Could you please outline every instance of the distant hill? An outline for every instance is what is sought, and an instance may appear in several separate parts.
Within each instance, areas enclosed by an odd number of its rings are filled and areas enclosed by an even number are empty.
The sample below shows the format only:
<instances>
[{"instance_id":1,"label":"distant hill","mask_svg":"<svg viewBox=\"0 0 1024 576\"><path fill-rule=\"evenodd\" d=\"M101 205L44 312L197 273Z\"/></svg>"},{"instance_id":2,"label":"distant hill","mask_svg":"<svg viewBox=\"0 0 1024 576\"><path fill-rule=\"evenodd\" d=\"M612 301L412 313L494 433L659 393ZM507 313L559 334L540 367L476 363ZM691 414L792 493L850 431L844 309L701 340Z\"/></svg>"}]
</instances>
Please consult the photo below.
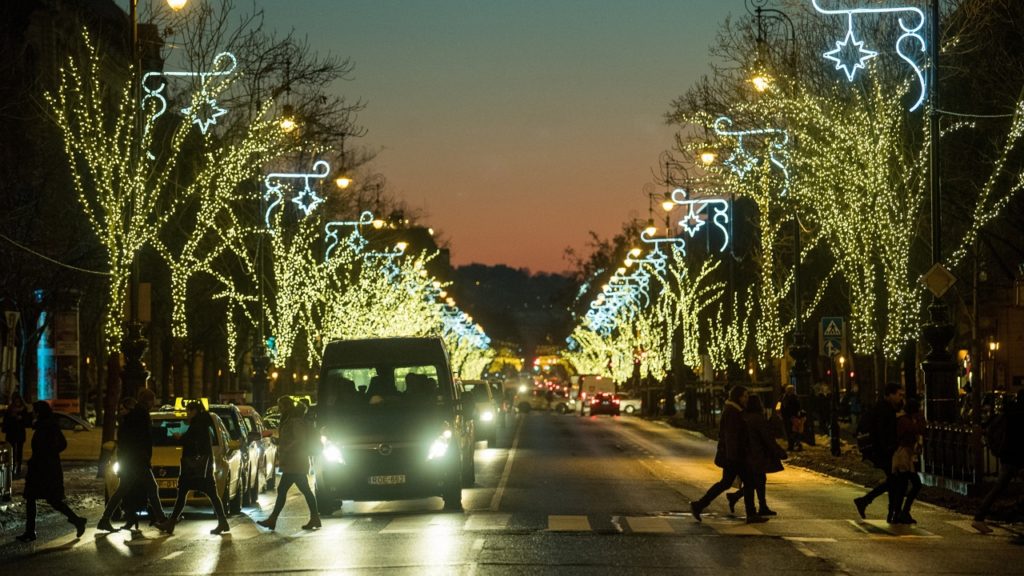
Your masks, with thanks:
<instances>
[{"instance_id":1,"label":"distant hill","mask_svg":"<svg viewBox=\"0 0 1024 576\"><path fill-rule=\"evenodd\" d=\"M533 354L536 346L546 344L562 345L572 328L568 307L571 301L574 284L568 276L540 273L531 275L527 270L513 268L503 265L490 266L479 264L471 264L454 269L454 284L449 290L455 297L460 307L470 313L491 338L514 342L520 346L520 353L526 356Z\"/></svg>"}]
</instances>

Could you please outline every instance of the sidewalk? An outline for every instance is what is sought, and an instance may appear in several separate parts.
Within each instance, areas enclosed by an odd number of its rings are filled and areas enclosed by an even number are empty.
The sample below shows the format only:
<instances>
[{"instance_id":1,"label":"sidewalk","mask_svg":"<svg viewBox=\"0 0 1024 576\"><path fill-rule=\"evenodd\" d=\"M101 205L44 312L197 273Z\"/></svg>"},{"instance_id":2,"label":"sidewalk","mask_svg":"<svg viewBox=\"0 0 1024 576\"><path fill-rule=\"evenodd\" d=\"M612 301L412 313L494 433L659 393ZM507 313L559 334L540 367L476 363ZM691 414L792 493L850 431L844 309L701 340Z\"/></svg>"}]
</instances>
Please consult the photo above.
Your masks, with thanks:
<instances>
[{"instance_id":1,"label":"sidewalk","mask_svg":"<svg viewBox=\"0 0 1024 576\"><path fill-rule=\"evenodd\" d=\"M817 435L815 446L804 445L802 451L789 452L789 458L784 462L784 466L796 466L849 481L871 489L884 479L884 474L867 462L863 461L855 445L841 438L841 454L837 457L832 455L830 449L830 438L826 435ZM918 499L962 514L973 515L980 505L983 496L965 496L945 489L924 485ZM1024 484L1019 479L1014 482L995 504L988 518L994 521L1019 523L1024 521ZM680 417L665 419L671 426L701 433L712 439L717 438L718 427L711 429L698 423L687 421Z\"/></svg>"}]
</instances>

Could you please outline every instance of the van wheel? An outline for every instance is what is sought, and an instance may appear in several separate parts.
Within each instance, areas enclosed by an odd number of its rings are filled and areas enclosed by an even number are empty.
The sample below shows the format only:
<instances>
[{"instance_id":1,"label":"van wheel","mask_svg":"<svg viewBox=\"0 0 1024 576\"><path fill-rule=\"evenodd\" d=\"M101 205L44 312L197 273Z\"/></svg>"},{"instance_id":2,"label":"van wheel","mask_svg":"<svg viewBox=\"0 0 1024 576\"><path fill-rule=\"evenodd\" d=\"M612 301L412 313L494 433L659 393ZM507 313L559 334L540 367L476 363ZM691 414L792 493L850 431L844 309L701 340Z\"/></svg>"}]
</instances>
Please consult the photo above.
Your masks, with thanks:
<instances>
[{"instance_id":1,"label":"van wheel","mask_svg":"<svg viewBox=\"0 0 1024 576\"><path fill-rule=\"evenodd\" d=\"M627 406L625 409L626 414L631 415L635 412L635 408L634 407L630 405L631 406Z\"/></svg>"}]
</instances>

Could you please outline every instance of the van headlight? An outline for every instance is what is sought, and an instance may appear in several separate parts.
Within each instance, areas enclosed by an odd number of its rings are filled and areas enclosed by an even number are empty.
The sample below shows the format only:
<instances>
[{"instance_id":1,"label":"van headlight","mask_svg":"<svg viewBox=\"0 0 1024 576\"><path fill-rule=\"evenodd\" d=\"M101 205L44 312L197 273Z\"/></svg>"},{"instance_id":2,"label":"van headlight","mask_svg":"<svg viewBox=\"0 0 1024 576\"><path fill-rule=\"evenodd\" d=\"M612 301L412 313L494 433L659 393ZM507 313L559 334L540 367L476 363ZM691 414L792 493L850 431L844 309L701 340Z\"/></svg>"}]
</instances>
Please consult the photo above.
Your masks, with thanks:
<instances>
[{"instance_id":1,"label":"van headlight","mask_svg":"<svg viewBox=\"0 0 1024 576\"><path fill-rule=\"evenodd\" d=\"M446 455L452 437L452 433L450 429L446 429L432 442L428 454L428 460L433 460L441 458Z\"/></svg>"},{"instance_id":2,"label":"van headlight","mask_svg":"<svg viewBox=\"0 0 1024 576\"><path fill-rule=\"evenodd\" d=\"M324 436L321 436L322 451L321 454L326 461L333 463L339 463L344 464L345 462L340 447L339 447Z\"/></svg>"},{"instance_id":3,"label":"van headlight","mask_svg":"<svg viewBox=\"0 0 1024 576\"><path fill-rule=\"evenodd\" d=\"M114 461L112 465L112 471L115 475L119 475L119 471L120 467L119 466L119 462L115 461Z\"/></svg>"},{"instance_id":4,"label":"van headlight","mask_svg":"<svg viewBox=\"0 0 1024 576\"><path fill-rule=\"evenodd\" d=\"M495 416L493 411L489 410L484 410L480 415L481 420L484 422L490 422L494 420Z\"/></svg>"}]
</instances>

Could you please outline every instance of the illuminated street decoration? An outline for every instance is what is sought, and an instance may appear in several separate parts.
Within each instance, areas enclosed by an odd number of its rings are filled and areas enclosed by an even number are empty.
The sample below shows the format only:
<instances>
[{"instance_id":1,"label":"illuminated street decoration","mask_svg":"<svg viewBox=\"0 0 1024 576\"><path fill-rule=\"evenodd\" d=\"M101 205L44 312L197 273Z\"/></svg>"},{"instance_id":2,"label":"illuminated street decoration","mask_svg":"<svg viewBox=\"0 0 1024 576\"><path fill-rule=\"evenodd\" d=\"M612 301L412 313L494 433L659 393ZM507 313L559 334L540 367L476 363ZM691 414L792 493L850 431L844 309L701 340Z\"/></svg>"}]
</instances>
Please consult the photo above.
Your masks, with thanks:
<instances>
[{"instance_id":1,"label":"illuminated street decoration","mask_svg":"<svg viewBox=\"0 0 1024 576\"><path fill-rule=\"evenodd\" d=\"M684 231L692 238L700 231L709 217L707 210L711 209L713 213L710 217L713 224L722 232L723 238L719 251L724 252L728 246L730 239L730 202L724 198L704 197L697 199L690 199L687 190L678 188L672 191L672 200L675 204L686 207L687 211L680 223Z\"/></svg>"},{"instance_id":2,"label":"illuminated street decoration","mask_svg":"<svg viewBox=\"0 0 1024 576\"><path fill-rule=\"evenodd\" d=\"M358 253L362 251L369 242L361 233L361 228L372 223L374 217L372 213L368 211L363 211L360 215L358 220L354 221L333 221L326 224L325 229L325 240L326 246L324 260L328 260L332 252L338 245L340 241L338 234L339 228L351 226L353 228L352 232L347 235L345 241L347 245L353 252Z\"/></svg>"},{"instance_id":3,"label":"illuminated street decoration","mask_svg":"<svg viewBox=\"0 0 1024 576\"><path fill-rule=\"evenodd\" d=\"M662 251L662 246L672 250L676 250L685 256L685 239L668 236L669 237L658 237L654 236L655 231L649 228L641 231L639 240L654 247L642 258L633 259L636 262L649 264L660 275L665 274L667 263L667 257L666 253Z\"/></svg>"},{"instance_id":4,"label":"illuminated street decoration","mask_svg":"<svg viewBox=\"0 0 1024 576\"><path fill-rule=\"evenodd\" d=\"M751 170L760 164L761 159L751 154L744 146L744 138L751 136L766 137L769 162L781 171L783 175L784 184L780 195L784 196L788 193L789 181L789 173L785 161L789 139L788 133L785 129L769 128L763 128L747 130L729 130L733 123L730 118L723 116L716 119L713 124L714 131L718 136L736 139L736 148L732 153L723 163L727 166L741 179Z\"/></svg>"},{"instance_id":5,"label":"illuminated street decoration","mask_svg":"<svg viewBox=\"0 0 1024 576\"><path fill-rule=\"evenodd\" d=\"M191 105L181 108L181 114L192 118L192 122L198 126L201 132L205 135L211 125L217 124L217 119L227 113L226 109L222 108L215 97L210 93L208 80L212 77L227 76L233 73L237 66L237 58L231 52L221 52L214 57L212 71L187 72L179 71L149 72L143 75L141 85L145 93L141 100L141 104L144 110L149 99L158 101L156 108L151 116L146 128L166 112L168 105L164 94L167 84L161 77L174 77L199 78L200 89L193 94ZM148 81L153 77L162 79L157 87L148 86Z\"/></svg>"},{"instance_id":6,"label":"illuminated street decoration","mask_svg":"<svg viewBox=\"0 0 1024 576\"><path fill-rule=\"evenodd\" d=\"M267 175L264 180L266 190L264 197L268 203L265 218L267 228L271 228L271 214L284 200L285 193L282 189L284 184L281 180L298 179L303 180L303 187L291 200L307 217L323 200L311 186L311 180L324 180L330 173L330 167L327 161L319 160L313 164L313 173L272 173Z\"/></svg>"},{"instance_id":7,"label":"illuminated street decoration","mask_svg":"<svg viewBox=\"0 0 1024 576\"><path fill-rule=\"evenodd\" d=\"M393 281L400 273L400 269L395 263L396 259L404 255L407 247L407 243L401 242L394 246L392 250L380 252L369 252L364 255L364 259L369 262L382 262L381 269L385 276L389 281Z\"/></svg>"},{"instance_id":8,"label":"illuminated street decoration","mask_svg":"<svg viewBox=\"0 0 1024 576\"><path fill-rule=\"evenodd\" d=\"M914 111L924 102L926 91L926 81L921 67L904 49L904 42L909 41L918 47L920 53L926 53L926 44L922 33L925 22L924 13L919 9L911 6L895 7L873 7L838 9L824 9L819 4L819 0L812 0L813 7L821 14L846 16L847 22L847 29L844 39L836 42L835 48L822 54L825 59L835 62L835 69L844 71L849 81L854 81L857 70L866 68L866 62L877 56L878 52L864 48L865 42L856 37L854 22L854 15L874 15L907 13L909 17L899 16L898 23L902 33L895 41L895 49L899 57L910 65L918 79L920 89L917 101L910 107L910 111Z\"/></svg>"}]
</instances>

